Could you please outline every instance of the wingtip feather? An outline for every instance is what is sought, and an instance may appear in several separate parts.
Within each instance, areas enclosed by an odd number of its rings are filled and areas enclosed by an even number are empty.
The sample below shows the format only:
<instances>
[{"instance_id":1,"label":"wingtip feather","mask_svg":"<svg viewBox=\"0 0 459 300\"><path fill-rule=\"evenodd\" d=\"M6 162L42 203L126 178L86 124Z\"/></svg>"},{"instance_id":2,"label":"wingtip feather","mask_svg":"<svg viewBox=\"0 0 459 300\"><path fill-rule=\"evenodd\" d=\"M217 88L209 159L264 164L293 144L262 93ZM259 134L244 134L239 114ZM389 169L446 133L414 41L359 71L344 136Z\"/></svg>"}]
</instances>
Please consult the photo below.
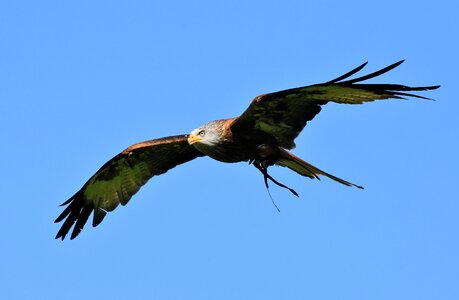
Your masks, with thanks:
<instances>
[{"instance_id":1,"label":"wingtip feather","mask_svg":"<svg viewBox=\"0 0 459 300\"><path fill-rule=\"evenodd\" d=\"M356 78L342 82L339 83L343 84L351 84L362 81L366 80L379 76L388 72L402 64L405 60L404 59L399 61L398 61L386 67L366 75Z\"/></svg>"},{"instance_id":2,"label":"wingtip feather","mask_svg":"<svg viewBox=\"0 0 459 300\"><path fill-rule=\"evenodd\" d=\"M333 84L338 82L351 76L355 74L364 68L368 63L368 61L366 61L366 62L346 73L336 78L324 83L325 84Z\"/></svg>"}]
</instances>

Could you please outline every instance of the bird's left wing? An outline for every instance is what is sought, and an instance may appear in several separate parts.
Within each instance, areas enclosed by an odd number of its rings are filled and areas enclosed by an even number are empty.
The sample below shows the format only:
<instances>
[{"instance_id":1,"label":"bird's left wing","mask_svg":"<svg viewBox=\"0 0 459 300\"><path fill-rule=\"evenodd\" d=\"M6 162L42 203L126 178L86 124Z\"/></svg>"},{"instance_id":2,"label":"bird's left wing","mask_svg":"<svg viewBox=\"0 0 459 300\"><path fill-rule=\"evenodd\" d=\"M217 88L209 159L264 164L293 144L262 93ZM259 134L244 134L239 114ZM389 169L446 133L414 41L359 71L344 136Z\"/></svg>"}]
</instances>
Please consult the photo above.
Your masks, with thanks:
<instances>
[{"instance_id":1,"label":"bird's left wing","mask_svg":"<svg viewBox=\"0 0 459 300\"><path fill-rule=\"evenodd\" d=\"M97 226L104 218L107 212L114 210L120 204L125 205L136 192L153 176L162 174L178 165L204 155L188 143L186 134L147 141L132 145L117 155L102 166L84 185L75 195L61 205L68 205L55 221L56 223L66 219L55 238L64 239L75 223L70 239L74 238L79 234L92 212L94 212L93 227Z\"/></svg>"},{"instance_id":2,"label":"bird's left wing","mask_svg":"<svg viewBox=\"0 0 459 300\"><path fill-rule=\"evenodd\" d=\"M261 95L256 97L242 115L234 120L230 130L241 135L247 134L249 139L254 129L263 131L274 137L280 146L289 149L295 147L294 140L309 121L321 111L321 106L329 102L356 104L373 101L393 98L400 99L407 97L427 98L409 93L412 92L436 89L440 86L411 87L398 84L365 84L359 82L376 77L389 71L401 64L402 60L378 71L354 79L344 80L361 70L366 63L335 79L324 83L297 88Z\"/></svg>"}]
</instances>

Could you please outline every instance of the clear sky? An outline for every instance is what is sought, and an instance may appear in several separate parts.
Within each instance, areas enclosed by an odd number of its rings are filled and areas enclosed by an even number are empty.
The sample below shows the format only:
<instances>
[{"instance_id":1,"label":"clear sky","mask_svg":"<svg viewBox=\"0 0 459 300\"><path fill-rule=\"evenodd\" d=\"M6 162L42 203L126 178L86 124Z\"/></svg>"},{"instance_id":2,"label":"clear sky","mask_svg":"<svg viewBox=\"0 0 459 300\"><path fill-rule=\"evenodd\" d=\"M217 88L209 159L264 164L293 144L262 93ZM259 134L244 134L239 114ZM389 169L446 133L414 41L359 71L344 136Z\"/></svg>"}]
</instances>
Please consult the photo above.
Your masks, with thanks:
<instances>
[{"instance_id":1,"label":"clear sky","mask_svg":"<svg viewBox=\"0 0 459 300\"><path fill-rule=\"evenodd\" d=\"M458 55L458 1L263 1L0 1L0 134L1 138L0 209L0 299L459 299L459 198ZM417 85L442 84L442 89L422 94L437 100L390 101L360 105L327 105L296 140L295 154L335 175L365 186L365 190L346 187L327 179L313 181L281 168L271 168L271 174L300 193L300 199L273 185L271 192L281 212L273 207L257 169L245 164L222 164L203 157L153 179L126 205L109 214L97 229L87 225L76 240L54 240L59 225L52 223L62 209L57 206L71 196L107 160L134 142L189 132L207 121L239 115L258 94L330 80L368 60L367 73L402 59L407 59L403 65L376 81Z\"/></svg>"}]
</instances>

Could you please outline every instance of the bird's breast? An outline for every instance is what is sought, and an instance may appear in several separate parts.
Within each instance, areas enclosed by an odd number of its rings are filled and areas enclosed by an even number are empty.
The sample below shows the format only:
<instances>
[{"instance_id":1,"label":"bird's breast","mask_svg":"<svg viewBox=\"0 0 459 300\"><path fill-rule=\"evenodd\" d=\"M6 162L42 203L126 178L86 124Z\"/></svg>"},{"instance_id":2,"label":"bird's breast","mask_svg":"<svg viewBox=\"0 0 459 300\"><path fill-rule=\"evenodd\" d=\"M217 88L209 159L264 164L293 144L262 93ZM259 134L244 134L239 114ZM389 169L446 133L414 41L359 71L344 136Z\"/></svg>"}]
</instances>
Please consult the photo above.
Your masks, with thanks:
<instances>
[{"instance_id":1,"label":"bird's breast","mask_svg":"<svg viewBox=\"0 0 459 300\"><path fill-rule=\"evenodd\" d=\"M243 161L247 161L252 158L252 154L250 150L245 147L245 145L235 143L231 142L218 143L220 144L208 145L200 143L193 144L199 151L214 159L222 162L231 163L239 162Z\"/></svg>"}]
</instances>

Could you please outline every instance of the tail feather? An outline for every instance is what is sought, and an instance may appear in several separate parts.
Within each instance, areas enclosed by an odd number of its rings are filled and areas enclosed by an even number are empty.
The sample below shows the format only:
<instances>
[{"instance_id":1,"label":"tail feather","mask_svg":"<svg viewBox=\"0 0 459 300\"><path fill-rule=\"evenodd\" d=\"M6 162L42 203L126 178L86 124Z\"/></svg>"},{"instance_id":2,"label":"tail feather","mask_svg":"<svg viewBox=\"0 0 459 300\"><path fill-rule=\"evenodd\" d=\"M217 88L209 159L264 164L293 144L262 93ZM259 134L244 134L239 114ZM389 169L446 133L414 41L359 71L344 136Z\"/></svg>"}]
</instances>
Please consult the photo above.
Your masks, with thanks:
<instances>
[{"instance_id":1,"label":"tail feather","mask_svg":"<svg viewBox=\"0 0 459 300\"><path fill-rule=\"evenodd\" d=\"M353 186L358 188L363 189L363 187L349 182L323 171L299 158L286 150L284 150L280 159L276 163L277 165L289 168L290 169L303 176L306 176L312 179L320 179L319 175L323 175L344 185L349 186Z\"/></svg>"}]
</instances>

